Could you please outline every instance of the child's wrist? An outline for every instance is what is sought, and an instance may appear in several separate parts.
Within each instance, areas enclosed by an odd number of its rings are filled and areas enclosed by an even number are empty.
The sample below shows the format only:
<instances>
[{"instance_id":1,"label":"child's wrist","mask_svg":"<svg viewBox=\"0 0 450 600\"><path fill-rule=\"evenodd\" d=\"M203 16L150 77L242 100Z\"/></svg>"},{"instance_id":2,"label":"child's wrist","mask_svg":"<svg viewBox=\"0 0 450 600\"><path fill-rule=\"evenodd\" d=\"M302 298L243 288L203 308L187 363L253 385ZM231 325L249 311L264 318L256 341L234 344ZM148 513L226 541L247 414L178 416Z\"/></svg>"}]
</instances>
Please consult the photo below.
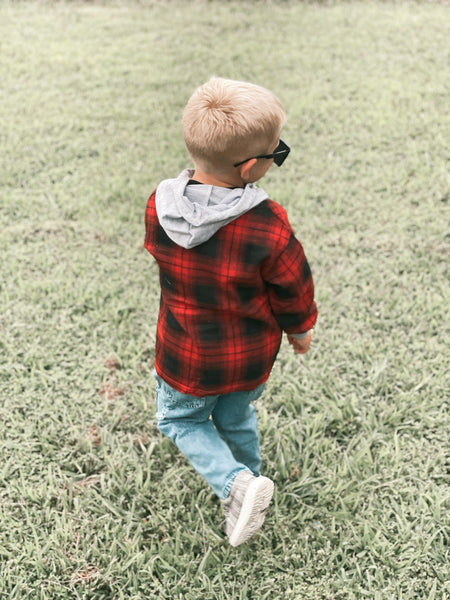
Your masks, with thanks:
<instances>
[{"instance_id":1,"label":"child's wrist","mask_svg":"<svg viewBox=\"0 0 450 600\"><path fill-rule=\"evenodd\" d=\"M309 332L308 330L307 332L301 333L288 334L288 336L294 339L300 339L298 340L304 339L308 336Z\"/></svg>"}]
</instances>

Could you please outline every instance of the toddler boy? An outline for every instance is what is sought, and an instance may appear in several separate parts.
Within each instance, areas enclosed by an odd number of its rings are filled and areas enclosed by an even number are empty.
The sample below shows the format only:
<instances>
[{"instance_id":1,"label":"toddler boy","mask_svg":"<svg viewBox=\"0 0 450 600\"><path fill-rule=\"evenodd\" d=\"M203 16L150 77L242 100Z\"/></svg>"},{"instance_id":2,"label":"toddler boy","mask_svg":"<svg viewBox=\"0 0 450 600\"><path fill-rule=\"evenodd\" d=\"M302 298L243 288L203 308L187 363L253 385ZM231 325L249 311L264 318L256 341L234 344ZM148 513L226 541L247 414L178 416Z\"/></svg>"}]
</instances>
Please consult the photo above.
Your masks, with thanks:
<instances>
[{"instance_id":1,"label":"toddler boy","mask_svg":"<svg viewBox=\"0 0 450 600\"><path fill-rule=\"evenodd\" d=\"M157 329L155 356L157 419L159 429L172 440L222 501L227 536L231 545L237 546L252 537L261 526L273 494L273 482L260 474L261 462L256 415L252 403L261 395L278 352L284 330L296 353L302 354L308 351L317 314L312 276L301 245L295 237L283 208L269 198L265 191L252 184L263 177L274 161L280 167L290 150L279 137L287 117L278 99L271 91L257 85L214 77L196 90L186 105L183 116L185 143L194 163L195 169L183 171L177 178L162 181L148 200L145 217L146 231L145 247L157 261L160 274L161 298Z\"/></svg>"}]
</instances>

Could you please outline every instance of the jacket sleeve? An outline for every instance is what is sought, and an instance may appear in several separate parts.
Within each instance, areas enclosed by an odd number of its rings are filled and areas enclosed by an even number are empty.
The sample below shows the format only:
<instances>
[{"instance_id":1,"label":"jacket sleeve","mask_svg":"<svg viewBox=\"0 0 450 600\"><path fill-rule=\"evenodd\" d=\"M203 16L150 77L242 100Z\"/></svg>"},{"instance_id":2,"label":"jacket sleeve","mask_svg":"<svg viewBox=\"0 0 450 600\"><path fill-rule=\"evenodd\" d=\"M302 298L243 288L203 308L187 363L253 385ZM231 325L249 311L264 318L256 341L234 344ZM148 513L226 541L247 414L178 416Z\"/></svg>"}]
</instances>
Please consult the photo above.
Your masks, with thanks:
<instances>
[{"instance_id":1,"label":"jacket sleeve","mask_svg":"<svg viewBox=\"0 0 450 600\"><path fill-rule=\"evenodd\" d=\"M282 244L282 250L262 263L262 275L267 287L268 296L272 311L281 329L290 334L308 332L314 325L317 318L317 308L314 299L314 285L311 271L302 246L297 239L289 226L288 232L284 227L284 232L288 240Z\"/></svg>"}]
</instances>

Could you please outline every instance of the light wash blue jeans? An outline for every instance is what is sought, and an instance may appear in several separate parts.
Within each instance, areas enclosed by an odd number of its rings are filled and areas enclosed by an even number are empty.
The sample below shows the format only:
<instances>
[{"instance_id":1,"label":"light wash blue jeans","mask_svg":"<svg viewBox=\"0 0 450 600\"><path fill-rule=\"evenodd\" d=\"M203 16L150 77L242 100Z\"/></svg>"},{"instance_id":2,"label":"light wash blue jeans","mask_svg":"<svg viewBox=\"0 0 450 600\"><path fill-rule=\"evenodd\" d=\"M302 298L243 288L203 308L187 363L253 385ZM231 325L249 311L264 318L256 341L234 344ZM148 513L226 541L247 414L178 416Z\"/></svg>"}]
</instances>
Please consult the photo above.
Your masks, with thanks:
<instances>
[{"instance_id":1,"label":"light wash blue jeans","mask_svg":"<svg viewBox=\"0 0 450 600\"><path fill-rule=\"evenodd\" d=\"M221 395L198 397L180 393L165 382L155 373L156 382L157 422L159 430L174 442L185 457L210 486L218 497L223 499L227 497L236 474L242 470L248 470L257 476L260 472L261 462L256 412L251 403L262 394L265 384L249 392L237 392Z\"/></svg>"}]
</instances>

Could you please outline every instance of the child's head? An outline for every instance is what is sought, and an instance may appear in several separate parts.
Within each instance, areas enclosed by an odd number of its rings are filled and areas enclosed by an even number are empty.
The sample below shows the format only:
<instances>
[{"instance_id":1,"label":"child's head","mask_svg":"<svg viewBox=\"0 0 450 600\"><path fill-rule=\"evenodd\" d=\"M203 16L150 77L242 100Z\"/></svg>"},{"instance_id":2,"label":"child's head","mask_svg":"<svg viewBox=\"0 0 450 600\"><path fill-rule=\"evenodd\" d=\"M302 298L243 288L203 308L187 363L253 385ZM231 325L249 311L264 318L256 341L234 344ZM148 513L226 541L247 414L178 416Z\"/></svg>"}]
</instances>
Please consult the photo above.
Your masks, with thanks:
<instances>
[{"instance_id":1,"label":"child's head","mask_svg":"<svg viewBox=\"0 0 450 600\"><path fill-rule=\"evenodd\" d=\"M183 127L186 146L196 165L206 172L224 172L233 169L233 165L249 157L270 153L277 145L281 130L286 120L286 115L278 98L266 88L249 83L220 78L212 78L193 93L185 108L183 118Z\"/></svg>"}]
</instances>

